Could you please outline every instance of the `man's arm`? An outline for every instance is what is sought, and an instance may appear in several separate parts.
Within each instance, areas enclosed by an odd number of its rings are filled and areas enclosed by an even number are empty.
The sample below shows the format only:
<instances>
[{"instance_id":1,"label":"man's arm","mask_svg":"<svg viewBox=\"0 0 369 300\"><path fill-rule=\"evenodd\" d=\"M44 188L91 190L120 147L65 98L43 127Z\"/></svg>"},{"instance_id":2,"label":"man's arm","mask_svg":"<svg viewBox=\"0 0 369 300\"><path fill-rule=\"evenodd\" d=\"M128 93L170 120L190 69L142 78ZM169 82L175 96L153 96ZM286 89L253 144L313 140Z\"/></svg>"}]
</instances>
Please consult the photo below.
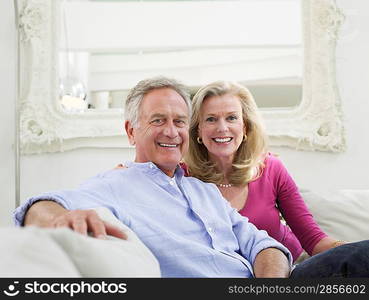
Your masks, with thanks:
<instances>
[{"instance_id":1,"label":"man's arm","mask_svg":"<svg viewBox=\"0 0 369 300\"><path fill-rule=\"evenodd\" d=\"M24 217L24 226L32 225L40 227L53 227L53 221L59 216L68 211L63 207L57 203L53 201L44 200L40 200L31 205Z\"/></svg>"},{"instance_id":2,"label":"man's arm","mask_svg":"<svg viewBox=\"0 0 369 300\"><path fill-rule=\"evenodd\" d=\"M54 201L41 200L34 203L28 210L23 221L25 226L32 225L40 227L50 227L54 228L61 227L67 227L86 236L90 231L94 237L105 239L108 234L123 239L127 239L126 234L116 227L102 221L95 211L91 210L68 210L63 207Z\"/></svg>"},{"instance_id":3,"label":"man's arm","mask_svg":"<svg viewBox=\"0 0 369 300\"><path fill-rule=\"evenodd\" d=\"M285 246L268 235L266 231L257 229L255 225L249 222L247 217L242 216L227 203L226 209L231 210L229 214L231 218L233 231L239 241L241 255L247 259L252 264L253 272L255 277L288 277L293 260L291 253Z\"/></svg>"},{"instance_id":4,"label":"man's arm","mask_svg":"<svg viewBox=\"0 0 369 300\"><path fill-rule=\"evenodd\" d=\"M268 248L259 252L256 257L253 265L255 277L260 278L285 278L289 277L290 271L290 265L286 256L283 252L278 249L274 248Z\"/></svg>"}]
</instances>

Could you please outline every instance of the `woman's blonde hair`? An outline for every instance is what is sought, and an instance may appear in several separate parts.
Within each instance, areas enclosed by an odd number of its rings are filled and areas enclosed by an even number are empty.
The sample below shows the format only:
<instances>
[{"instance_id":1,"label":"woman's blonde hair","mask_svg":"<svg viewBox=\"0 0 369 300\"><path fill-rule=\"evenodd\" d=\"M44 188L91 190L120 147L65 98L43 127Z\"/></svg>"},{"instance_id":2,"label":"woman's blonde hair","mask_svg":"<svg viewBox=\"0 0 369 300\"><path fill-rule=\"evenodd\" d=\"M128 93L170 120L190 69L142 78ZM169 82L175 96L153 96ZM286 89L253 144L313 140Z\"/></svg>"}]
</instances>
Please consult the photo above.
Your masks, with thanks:
<instances>
[{"instance_id":1,"label":"woman's blonde hair","mask_svg":"<svg viewBox=\"0 0 369 300\"><path fill-rule=\"evenodd\" d=\"M209 159L208 151L204 144L199 144L197 140L199 136L198 129L200 118L200 112L203 102L210 97L215 96L231 95L239 98L241 104L243 121L246 128L247 139L243 140L236 153L234 159L232 166L232 171L228 178L228 182L234 185L241 185L249 182L258 177L261 173L267 146L267 139L261 119L256 104L252 95L246 87L234 82L221 81L217 81L200 88L194 96L192 102L192 117L190 125L190 130L189 151L185 157L185 161L188 166L190 175L200 179L200 180L217 184L224 182L223 173L216 169L216 164Z\"/></svg>"}]
</instances>

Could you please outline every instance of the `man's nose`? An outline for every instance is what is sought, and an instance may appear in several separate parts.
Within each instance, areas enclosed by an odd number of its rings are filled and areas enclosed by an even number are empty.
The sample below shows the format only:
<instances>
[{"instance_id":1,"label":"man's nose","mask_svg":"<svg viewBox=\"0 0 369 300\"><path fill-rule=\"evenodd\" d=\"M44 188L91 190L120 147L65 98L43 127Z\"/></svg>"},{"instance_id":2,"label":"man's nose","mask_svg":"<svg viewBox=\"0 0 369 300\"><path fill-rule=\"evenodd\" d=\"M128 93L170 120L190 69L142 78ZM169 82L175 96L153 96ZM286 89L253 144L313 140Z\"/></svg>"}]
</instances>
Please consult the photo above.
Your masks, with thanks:
<instances>
[{"instance_id":1,"label":"man's nose","mask_svg":"<svg viewBox=\"0 0 369 300\"><path fill-rule=\"evenodd\" d=\"M166 124L166 125L164 129L164 134L169 137L172 138L174 138L178 136L178 130L174 123L170 123Z\"/></svg>"}]
</instances>

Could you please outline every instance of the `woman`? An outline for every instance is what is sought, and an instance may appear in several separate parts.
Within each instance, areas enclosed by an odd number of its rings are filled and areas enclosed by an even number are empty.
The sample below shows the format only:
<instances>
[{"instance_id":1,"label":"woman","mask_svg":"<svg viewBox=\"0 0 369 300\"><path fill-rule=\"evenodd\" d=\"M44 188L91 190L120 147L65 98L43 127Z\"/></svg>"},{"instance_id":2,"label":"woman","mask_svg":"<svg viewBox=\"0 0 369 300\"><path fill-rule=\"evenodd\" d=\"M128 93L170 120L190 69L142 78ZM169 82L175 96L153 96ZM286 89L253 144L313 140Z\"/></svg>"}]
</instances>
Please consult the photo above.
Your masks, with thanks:
<instances>
[{"instance_id":1,"label":"woman","mask_svg":"<svg viewBox=\"0 0 369 300\"><path fill-rule=\"evenodd\" d=\"M279 159L268 152L266 138L256 104L250 92L243 86L236 83L218 81L202 87L193 98L192 118L190 126L190 148L185 160L188 174L203 181L216 184L222 194L239 213L245 216L260 229L266 230L268 234L286 246L291 251L295 262L305 250L309 255L313 255L345 243L329 237L319 228L305 204L293 180ZM282 216L288 225L283 224Z\"/></svg>"}]
</instances>

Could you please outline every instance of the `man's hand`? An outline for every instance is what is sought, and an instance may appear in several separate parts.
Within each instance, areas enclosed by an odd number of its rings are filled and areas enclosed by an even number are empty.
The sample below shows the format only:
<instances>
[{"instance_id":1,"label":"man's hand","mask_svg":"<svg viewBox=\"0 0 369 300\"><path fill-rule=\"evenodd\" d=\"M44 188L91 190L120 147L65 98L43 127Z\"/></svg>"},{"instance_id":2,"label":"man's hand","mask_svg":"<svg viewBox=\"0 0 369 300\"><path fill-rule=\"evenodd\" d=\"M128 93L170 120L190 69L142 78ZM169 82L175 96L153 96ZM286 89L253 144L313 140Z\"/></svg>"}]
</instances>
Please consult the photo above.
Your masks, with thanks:
<instances>
[{"instance_id":1,"label":"man's hand","mask_svg":"<svg viewBox=\"0 0 369 300\"><path fill-rule=\"evenodd\" d=\"M290 271L290 266L287 258L285 254L280 250L276 248L268 248L259 252L256 257L254 263L254 273L255 277L264 278L288 278Z\"/></svg>"},{"instance_id":2,"label":"man's hand","mask_svg":"<svg viewBox=\"0 0 369 300\"><path fill-rule=\"evenodd\" d=\"M106 239L107 235L111 235L123 239L127 239L126 234L116 227L106 222L102 221L94 210L71 210L64 213L55 218L51 224L55 228L62 227L66 227L70 228L75 231L84 235L91 234L95 237L102 239Z\"/></svg>"},{"instance_id":3,"label":"man's hand","mask_svg":"<svg viewBox=\"0 0 369 300\"><path fill-rule=\"evenodd\" d=\"M100 218L94 210L67 210L55 202L44 200L35 203L28 209L24 221L24 226L33 225L40 227L56 228L61 227L68 227L75 231L84 235L90 233L95 237L105 239L108 234L122 239L127 239L127 235L118 228L103 221Z\"/></svg>"}]
</instances>

